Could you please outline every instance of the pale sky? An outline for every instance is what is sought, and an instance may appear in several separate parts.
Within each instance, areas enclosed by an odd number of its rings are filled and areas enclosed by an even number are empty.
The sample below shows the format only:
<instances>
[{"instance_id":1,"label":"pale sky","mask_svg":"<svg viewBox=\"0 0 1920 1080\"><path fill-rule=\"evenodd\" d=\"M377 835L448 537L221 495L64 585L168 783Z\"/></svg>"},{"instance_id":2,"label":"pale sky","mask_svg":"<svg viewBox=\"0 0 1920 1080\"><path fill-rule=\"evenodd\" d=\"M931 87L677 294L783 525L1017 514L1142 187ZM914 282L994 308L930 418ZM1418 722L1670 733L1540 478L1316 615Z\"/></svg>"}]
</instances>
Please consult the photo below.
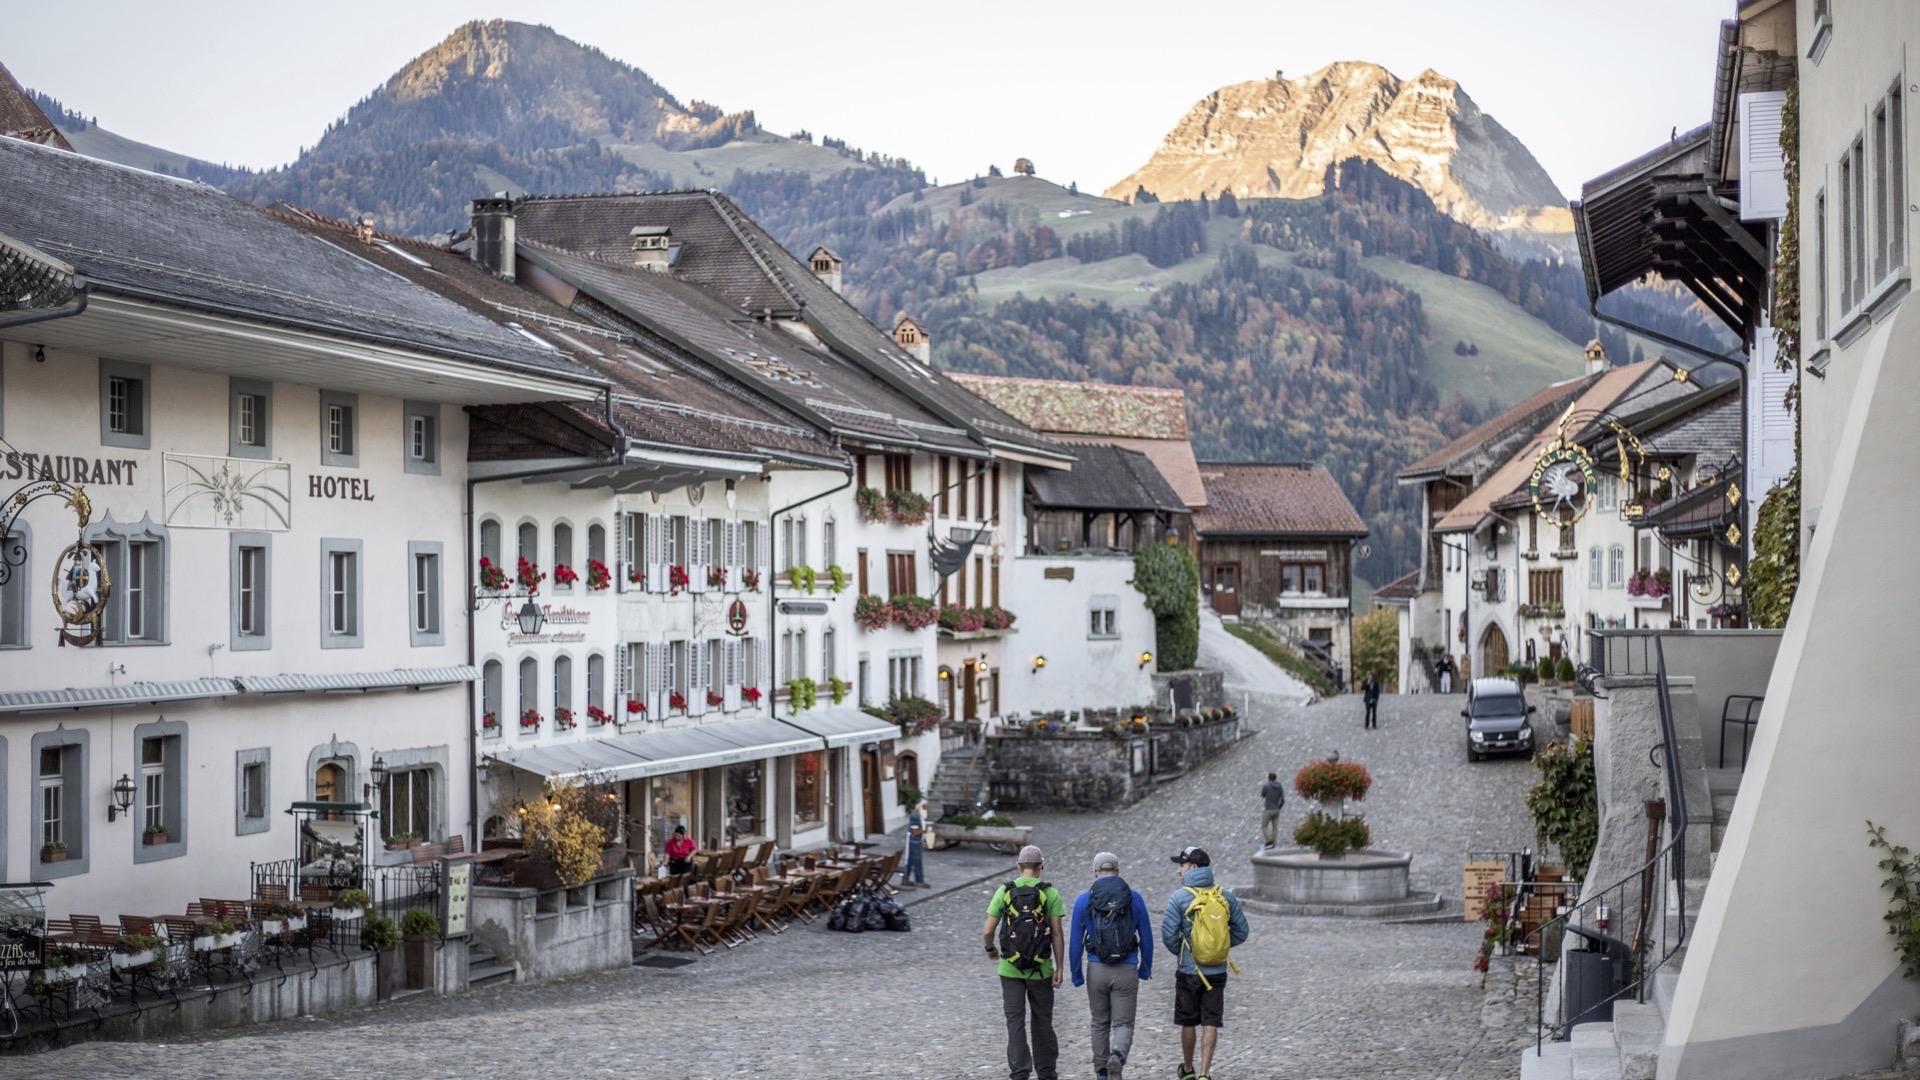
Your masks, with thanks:
<instances>
[{"instance_id":1,"label":"pale sky","mask_svg":"<svg viewBox=\"0 0 1920 1080\"><path fill-rule=\"evenodd\" d=\"M1143 163L1189 106L1216 87L1284 71L1292 77L1341 59L1374 61L1407 78L1428 67L1455 78L1475 101L1531 149L1564 191L1708 118L1717 21L1731 14L1734 0L1264 0L1182 4L1113 0L1097 4L1036 0L869 0L592 3L449 0L342 0L317 4L264 4L256 0L97 0L84 6L27 4L7 17L0 58L24 84L51 94L119 134L203 158L263 168L287 162L351 105L466 19L499 17L537 22L643 69L683 102L699 98L731 111L753 108L765 128L783 134L802 128L907 158L949 183L1027 155L1047 178L1097 192Z\"/></svg>"}]
</instances>

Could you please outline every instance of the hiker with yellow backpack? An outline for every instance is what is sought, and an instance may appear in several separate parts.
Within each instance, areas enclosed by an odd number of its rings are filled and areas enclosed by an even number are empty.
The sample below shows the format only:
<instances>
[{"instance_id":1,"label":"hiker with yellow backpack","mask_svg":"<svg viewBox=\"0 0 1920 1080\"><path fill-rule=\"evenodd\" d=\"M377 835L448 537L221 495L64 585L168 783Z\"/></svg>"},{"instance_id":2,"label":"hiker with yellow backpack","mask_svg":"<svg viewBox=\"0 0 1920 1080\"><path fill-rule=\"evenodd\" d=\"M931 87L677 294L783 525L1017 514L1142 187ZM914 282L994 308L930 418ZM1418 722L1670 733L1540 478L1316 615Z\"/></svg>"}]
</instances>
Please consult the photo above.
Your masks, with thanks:
<instances>
[{"instance_id":1,"label":"hiker with yellow backpack","mask_svg":"<svg viewBox=\"0 0 1920 1080\"><path fill-rule=\"evenodd\" d=\"M1161 923L1161 941L1178 959L1175 989L1174 1023L1181 1028L1182 1054L1181 1080L1208 1080L1220 1029L1224 1022L1224 996L1228 971L1239 972L1230 957L1230 949L1245 942L1250 932L1242 905L1232 893L1215 884L1207 851L1189 846L1171 857L1181 875L1181 887L1170 896ZM1199 1051L1199 1069L1194 1068L1196 1044Z\"/></svg>"}]
</instances>

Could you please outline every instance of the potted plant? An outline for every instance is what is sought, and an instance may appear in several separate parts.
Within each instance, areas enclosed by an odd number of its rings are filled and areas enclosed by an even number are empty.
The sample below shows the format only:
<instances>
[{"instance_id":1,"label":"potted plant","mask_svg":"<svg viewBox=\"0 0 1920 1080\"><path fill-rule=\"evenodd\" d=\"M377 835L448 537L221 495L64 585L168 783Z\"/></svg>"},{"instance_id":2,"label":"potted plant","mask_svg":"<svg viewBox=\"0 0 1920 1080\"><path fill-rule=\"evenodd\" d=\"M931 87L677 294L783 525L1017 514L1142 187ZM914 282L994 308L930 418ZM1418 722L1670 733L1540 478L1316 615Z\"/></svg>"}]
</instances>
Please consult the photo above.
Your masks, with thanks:
<instances>
[{"instance_id":1,"label":"potted plant","mask_svg":"<svg viewBox=\"0 0 1920 1080\"><path fill-rule=\"evenodd\" d=\"M633 565L628 568L627 579L630 585L644 588L646 581L644 568L638 565Z\"/></svg>"},{"instance_id":2,"label":"potted plant","mask_svg":"<svg viewBox=\"0 0 1920 1080\"><path fill-rule=\"evenodd\" d=\"M386 839L385 844L386 850L393 851L406 850L418 844L422 838L417 834L403 832L393 834Z\"/></svg>"},{"instance_id":3,"label":"potted plant","mask_svg":"<svg viewBox=\"0 0 1920 1080\"><path fill-rule=\"evenodd\" d=\"M306 929L306 918L290 904L282 903L273 903L266 906L266 913L260 924L260 929L263 934L269 936L277 936Z\"/></svg>"},{"instance_id":4,"label":"potted plant","mask_svg":"<svg viewBox=\"0 0 1920 1080\"><path fill-rule=\"evenodd\" d=\"M614 717L610 713L596 705L590 705L586 710L589 721L596 726L610 725L614 723Z\"/></svg>"},{"instance_id":5,"label":"potted plant","mask_svg":"<svg viewBox=\"0 0 1920 1080\"><path fill-rule=\"evenodd\" d=\"M1015 620L1016 616L1009 611L996 605L984 610L986 628L994 630L1006 630L1011 628Z\"/></svg>"},{"instance_id":6,"label":"potted plant","mask_svg":"<svg viewBox=\"0 0 1920 1080\"><path fill-rule=\"evenodd\" d=\"M517 561L516 577L520 585L526 589L530 595L536 593L540 584L545 581L547 575L539 569L538 564L521 556Z\"/></svg>"},{"instance_id":7,"label":"potted plant","mask_svg":"<svg viewBox=\"0 0 1920 1080\"><path fill-rule=\"evenodd\" d=\"M900 594L890 598L888 603L892 610L893 620L896 624L910 631L916 631L933 625L937 618L937 607L931 598L914 594Z\"/></svg>"},{"instance_id":8,"label":"potted plant","mask_svg":"<svg viewBox=\"0 0 1920 1080\"><path fill-rule=\"evenodd\" d=\"M209 952L229 949L244 943L247 939L248 932L221 918L205 927L202 933L192 938L192 949L197 952Z\"/></svg>"},{"instance_id":9,"label":"potted plant","mask_svg":"<svg viewBox=\"0 0 1920 1080\"><path fill-rule=\"evenodd\" d=\"M721 565L709 565L707 569L707 583L709 587L722 589L726 586L728 579L728 571L726 567Z\"/></svg>"},{"instance_id":10,"label":"potted plant","mask_svg":"<svg viewBox=\"0 0 1920 1080\"><path fill-rule=\"evenodd\" d=\"M328 917L335 921L352 922L361 920L371 905L370 898L364 890L355 888L342 891L333 898Z\"/></svg>"},{"instance_id":11,"label":"potted plant","mask_svg":"<svg viewBox=\"0 0 1920 1080\"><path fill-rule=\"evenodd\" d=\"M742 580L744 585L749 591L758 592L761 587L761 576L758 570L753 568L743 568L742 573Z\"/></svg>"},{"instance_id":12,"label":"potted plant","mask_svg":"<svg viewBox=\"0 0 1920 1080\"><path fill-rule=\"evenodd\" d=\"M509 584L508 576L503 569L492 562L490 558L482 556L479 563L479 574L480 584L483 589L496 592L505 590Z\"/></svg>"},{"instance_id":13,"label":"potted plant","mask_svg":"<svg viewBox=\"0 0 1920 1080\"><path fill-rule=\"evenodd\" d=\"M40 850L40 858L43 863L52 863L65 861L68 856L68 848L64 842L56 840L43 844Z\"/></svg>"},{"instance_id":14,"label":"potted plant","mask_svg":"<svg viewBox=\"0 0 1920 1080\"><path fill-rule=\"evenodd\" d=\"M686 566L679 564L674 564L669 567L669 595L677 595L689 587L690 580Z\"/></svg>"},{"instance_id":15,"label":"potted plant","mask_svg":"<svg viewBox=\"0 0 1920 1080\"><path fill-rule=\"evenodd\" d=\"M854 609L854 617L856 622L863 630L874 631L884 628L893 621L893 610L887 599L881 596L872 594L857 598Z\"/></svg>"},{"instance_id":16,"label":"potted plant","mask_svg":"<svg viewBox=\"0 0 1920 1080\"><path fill-rule=\"evenodd\" d=\"M1370 842L1370 831L1363 818L1338 816L1322 810L1315 810L1310 812L1293 833L1295 842L1316 851L1323 859L1342 859L1348 851L1365 848Z\"/></svg>"},{"instance_id":17,"label":"potted plant","mask_svg":"<svg viewBox=\"0 0 1920 1080\"><path fill-rule=\"evenodd\" d=\"M375 956L376 984L376 1000L381 1001L391 1000L394 961L393 947L400 937L392 920L386 916L375 915L366 919L361 929L360 940L363 947L372 951Z\"/></svg>"},{"instance_id":18,"label":"potted plant","mask_svg":"<svg viewBox=\"0 0 1920 1080\"><path fill-rule=\"evenodd\" d=\"M888 521L889 509L884 497L879 490L871 487L860 487L855 491L856 508L861 520L868 523L878 523Z\"/></svg>"},{"instance_id":19,"label":"potted plant","mask_svg":"<svg viewBox=\"0 0 1920 1080\"><path fill-rule=\"evenodd\" d=\"M1297 792L1304 798L1319 802L1322 812L1337 817L1343 814L1346 800L1362 801L1370 788L1372 779L1366 768L1358 763L1331 758L1309 763L1296 774L1294 785Z\"/></svg>"},{"instance_id":20,"label":"potted plant","mask_svg":"<svg viewBox=\"0 0 1920 1080\"><path fill-rule=\"evenodd\" d=\"M545 717L536 709L530 708L525 710L520 714L519 725L522 730L538 730Z\"/></svg>"},{"instance_id":21,"label":"potted plant","mask_svg":"<svg viewBox=\"0 0 1920 1080\"><path fill-rule=\"evenodd\" d=\"M1575 683L1577 676L1575 667L1570 657L1562 656L1557 664L1557 675L1560 683L1571 686Z\"/></svg>"},{"instance_id":22,"label":"potted plant","mask_svg":"<svg viewBox=\"0 0 1920 1080\"><path fill-rule=\"evenodd\" d=\"M78 981L86 975L87 965L75 950L64 948L54 948L47 951L41 975L44 982L49 985L59 986Z\"/></svg>"},{"instance_id":23,"label":"potted plant","mask_svg":"<svg viewBox=\"0 0 1920 1080\"><path fill-rule=\"evenodd\" d=\"M560 707L555 709L555 730L572 730L576 725L575 715L570 708Z\"/></svg>"},{"instance_id":24,"label":"potted plant","mask_svg":"<svg viewBox=\"0 0 1920 1080\"><path fill-rule=\"evenodd\" d=\"M407 989L414 990L428 989L431 983L432 946L440 933L440 925L435 914L426 908L409 908L402 916L399 929L406 943Z\"/></svg>"},{"instance_id":25,"label":"potted plant","mask_svg":"<svg viewBox=\"0 0 1920 1080\"><path fill-rule=\"evenodd\" d=\"M817 579L817 575L813 568L803 565L796 565L788 571L789 583L796 589L809 595L814 592Z\"/></svg>"},{"instance_id":26,"label":"potted plant","mask_svg":"<svg viewBox=\"0 0 1920 1080\"><path fill-rule=\"evenodd\" d=\"M837 676L832 676L828 679L831 702L836 705L841 704L847 695L851 685L848 681Z\"/></svg>"},{"instance_id":27,"label":"potted plant","mask_svg":"<svg viewBox=\"0 0 1920 1080\"><path fill-rule=\"evenodd\" d=\"M553 573L553 578L557 587L571 587L579 581L579 574L566 564L556 564Z\"/></svg>"},{"instance_id":28,"label":"potted plant","mask_svg":"<svg viewBox=\"0 0 1920 1080\"><path fill-rule=\"evenodd\" d=\"M1555 681L1557 674L1557 667L1549 656L1541 656L1536 665L1536 675L1539 682L1544 685Z\"/></svg>"},{"instance_id":29,"label":"potted plant","mask_svg":"<svg viewBox=\"0 0 1920 1080\"><path fill-rule=\"evenodd\" d=\"M905 489L898 489L887 494L889 516L894 523L906 526L917 526L925 521L929 504L927 497L917 492Z\"/></svg>"},{"instance_id":30,"label":"potted plant","mask_svg":"<svg viewBox=\"0 0 1920 1080\"><path fill-rule=\"evenodd\" d=\"M811 677L801 677L790 680L787 687L789 705L793 711L798 712L813 707L817 700L817 684Z\"/></svg>"},{"instance_id":31,"label":"potted plant","mask_svg":"<svg viewBox=\"0 0 1920 1080\"><path fill-rule=\"evenodd\" d=\"M497 734L499 729L499 723L497 715L490 711L483 713L482 722L483 732L490 734Z\"/></svg>"},{"instance_id":32,"label":"potted plant","mask_svg":"<svg viewBox=\"0 0 1920 1080\"><path fill-rule=\"evenodd\" d=\"M638 699L629 698L626 703L626 711L630 717L643 717L647 709L646 705Z\"/></svg>"},{"instance_id":33,"label":"potted plant","mask_svg":"<svg viewBox=\"0 0 1920 1080\"><path fill-rule=\"evenodd\" d=\"M742 699L751 704L757 705L762 701L763 693L758 687L752 686L746 686L741 689Z\"/></svg>"},{"instance_id":34,"label":"potted plant","mask_svg":"<svg viewBox=\"0 0 1920 1080\"><path fill-rule=\"evenodd\" d=\"M151 934L129 933L122 936L108 956L112 967L116 971L135 969L151 965L155 971L164 971L168 961L167 943L161 938Z\"/></svg>"},{"instance_id":35,"label":"potted plant","mask_svg":"<svg viewBox=\"0 0 1920 1080\"><path fill-rule=\"evenodd\" d=\"M829 582L830 591L835 594L843 593L850 583L850 576L844 568L837 564L830 564L825 572Z\"/></svg>"},{"instance_id":36,"label":"potted plant","mask_svg":"<svg viewBox=\"0 0 1920 1080\"><path fill-rule=\"evenodd\" d=\"M162 845L169 842L170 832L165 826L155 825L149 825L142 832L143 845L148 846Z\"/></svg>"},{"instance_id":37,"label":"potted plant","mask_svg":"<svg viewBox=\"0 0 1920 1080\"><path fill-rule=\"evenodd\" d=\"M708 690L705 695L706 704L711 708L718 708L724 705L725 699L723 694Z\"/></svg>"},{"instance_id":38,"label":"potted plant","mask_svg":"<svg viewBox=\"0 0 1920 1080\"><path fill-rule=\"evenodd\" d=\"M604 562L590 559L588 562L587 587L589 591L603 591L608 588L611 582L611 572Z\"/></svg>"}]
</instances>

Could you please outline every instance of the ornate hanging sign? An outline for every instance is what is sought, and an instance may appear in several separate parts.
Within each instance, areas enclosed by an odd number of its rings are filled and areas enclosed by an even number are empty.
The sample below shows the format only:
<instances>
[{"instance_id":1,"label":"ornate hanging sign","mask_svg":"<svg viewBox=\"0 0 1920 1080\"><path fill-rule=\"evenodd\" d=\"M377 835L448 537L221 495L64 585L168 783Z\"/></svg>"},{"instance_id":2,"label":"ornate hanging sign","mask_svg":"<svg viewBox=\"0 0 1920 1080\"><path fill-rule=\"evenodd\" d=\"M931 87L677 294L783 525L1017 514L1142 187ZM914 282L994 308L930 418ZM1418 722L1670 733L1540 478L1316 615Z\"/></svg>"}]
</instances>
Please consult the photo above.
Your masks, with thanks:
<instances>
[{"instance_id":1,"label":"ornate hanging sign","mask_svg":"<svg viewBox=\"0 0 1920 1080\"><path fill-rule=\"evenodd\" d=\"M91 519L91 502L82 487L55 480L37 480L22 487L9 496L0 516L0 585L7 584L14 572L25 565L29 554L23 532L13 527L27 505L46 496L59 498L76 514L76 541L61 552L55 562L51 582L52 602L61 624L58 634L59 645L99 645L102 641L102 622L111 589L102 553L84 538Z\"/></svg>"},{"instance_id":2,"label":"ornate hanging sign","mask_svg":"<svg viewBox=\"0 0 1920 1080\"><path fill-rule=\"evenodd\" d=\"M744 636L747 631L749 612L742 598L735 596L727 607L727 626L729 634L735 636Z\"/></svg>"},{"instance_id":3,"label":"ornate hanging sign","mask_svg":"<svg viewBox=\"0 0 1920 1080\"><path fill-rule=\"evenodd\" d=\"M1598 481L1598 470L1587 450L1563 436L1543 448L1536 458L1528 483L1528 491L1536 513L1564 527L1573 524L1585 515L1593 503Z\"/></svg>"}]
</instances>

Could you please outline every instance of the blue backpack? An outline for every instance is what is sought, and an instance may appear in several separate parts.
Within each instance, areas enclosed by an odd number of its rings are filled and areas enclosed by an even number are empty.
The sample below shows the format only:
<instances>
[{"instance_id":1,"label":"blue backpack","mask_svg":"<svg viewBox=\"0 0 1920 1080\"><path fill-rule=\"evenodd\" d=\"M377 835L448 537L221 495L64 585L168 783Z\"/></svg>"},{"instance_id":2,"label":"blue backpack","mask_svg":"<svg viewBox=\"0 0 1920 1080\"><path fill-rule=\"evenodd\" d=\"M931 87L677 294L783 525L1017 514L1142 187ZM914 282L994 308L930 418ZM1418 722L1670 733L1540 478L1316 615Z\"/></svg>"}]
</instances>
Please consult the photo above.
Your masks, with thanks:
<instances>
[{"instance_id":1,"label":"blue backpack","mask_svg":"<svg viewBox=\"0 0 1920 1080\"><path fill-rule=\"evenodd\" d=\"M1122 963L1139 948L1132 910L1132 890L1124 880L1116 876L1099 878L1090 886L1088 907L1090 922L1087 943L1088 952L1103 963Z\"/></svg>"}]
</instances>

